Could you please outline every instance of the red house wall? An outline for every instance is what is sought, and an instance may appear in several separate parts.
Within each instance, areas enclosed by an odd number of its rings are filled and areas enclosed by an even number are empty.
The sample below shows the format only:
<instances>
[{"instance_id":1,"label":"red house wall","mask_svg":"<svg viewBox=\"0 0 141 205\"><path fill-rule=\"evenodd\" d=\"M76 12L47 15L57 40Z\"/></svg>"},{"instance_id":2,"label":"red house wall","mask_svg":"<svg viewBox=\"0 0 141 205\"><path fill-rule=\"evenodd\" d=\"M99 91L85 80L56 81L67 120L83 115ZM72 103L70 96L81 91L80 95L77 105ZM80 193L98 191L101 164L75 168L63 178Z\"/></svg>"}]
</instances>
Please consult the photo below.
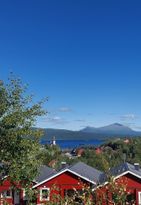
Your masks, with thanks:
<instances>
[{"instance_id":1,"label":"red house wall","mask_svg":"<svg viewBox=\"0 0 141 205\"><path fill-rule=\"evenodd\" d=\"M5 181L4 179L2 184L0 184L0 205L4 205L3 204L4 201L8 203L9 205L13 205L14 203L14 199L12 195L10 198L4 198L4 200L1 196L1 193L8 190L11 190L12 185L9 178L6 178ZM23 189L21 189L20 192L20 204L23 205L24 204L23 195ZM20 185L17 185L18 188L20 188Z\"/></svg>"},{"instance_id":2,"label":"red house wall","mask_svg":"<svg viewBox=\"0 0 141 205\"><path fill-rule=\"evenodd\" d=\"M40 197L39 192L40 188L49 188L51 189L50 196L50 200L53 200L54 194L60 195L61 198L65 198L64 197L65 190L72 189L81 190L83 186L83 184L86 184L86 181L82 180L80 180L80 178L71 173L67 171L68 172L63 173L56 177L48 181L37 187L38 192L37 203L38 204L44 203L44 201L40 201Z\"/></svg>"},{"instance_id":3,"label":"red house wall","mask_svg":"<svg viewBox=\"0 0 141 205\"><path fill-rule=\"evenodd\" d=\"M11 185L9 180L7 179L5 180L4 180L2 184L0 186L0 205L4 204L3 203L3 199L4 200L9 204L13 204L13 200L11 196L11 198L7 198L5 199L1 198L1 194L3 191L10 190Z\"/></svg>"},{"instance_id":4,"label":"red house wall","mask_svg":"<svg viewBox=\"0 0 141 205\"><path fill-rule=\"evenodd\" d=\"M141 192L141 179L138 178L130 174L127 174L127 175L123 177L126 182L127 180L127 191L136 195L135 198L136 196L136 205L139 205L138 200L138 192Z\"/></svg>"},{"instance_id":5,"label":"red house wall","mask_svg":"<svg viewBox=\"0 0 141 205\"><path fill-rule=\"evenodd\" d=\"M127 175L122 176L116 180L117 186L118 187L120 188L120 184L121 186L125 185L126 190L127 194L134 194L134 195L136 199L136 205L140 205L138 203L138 192L141 192L141 179L138 178L130 174L125 174ZM110 189L110 185L106 184L108 185L106 185L101 188L97 190L97 197L98 197L102 198L103 202L103 205L111 205L111 203L106 202L104 198L106 192L110 192L111 188ZM116 184L115 187L116 189ZM111 192L110 195L112 194Z\"/></svg>"}]
</instances>

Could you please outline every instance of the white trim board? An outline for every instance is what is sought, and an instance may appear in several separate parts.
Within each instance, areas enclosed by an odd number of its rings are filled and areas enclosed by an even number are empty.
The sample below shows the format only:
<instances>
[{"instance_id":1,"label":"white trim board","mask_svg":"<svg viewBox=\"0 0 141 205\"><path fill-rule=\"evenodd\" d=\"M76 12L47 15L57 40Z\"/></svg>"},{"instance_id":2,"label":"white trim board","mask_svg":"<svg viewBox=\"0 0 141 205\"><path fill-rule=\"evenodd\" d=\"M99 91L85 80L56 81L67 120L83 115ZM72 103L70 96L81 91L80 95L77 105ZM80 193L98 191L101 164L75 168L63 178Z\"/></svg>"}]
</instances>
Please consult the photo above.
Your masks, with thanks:
<instances>
[{"instance_id":1,"label":"white trim board","mask_svg":"<svg viewBox=\"0 0 141 205\"><path fill-rule=\"evenodd\" d=\"M127 174L130 174L140 179L141 179L141 176L134 173L134 172L127 170L129 171L124 172L121 174L113 178L115 179L115 180ZM104 183L99 185L95 188L92 190L94 190L100 187L104 186L110 182L107 181L105 182Z\"/></svg>"},{"instance_id":2,"label":"white trim board","mask_svg":"<svg viewBox=\"0 0 141 205\"><path fill-rule=\"evenodd\" d=\"M136 177L141 179L141 176L136 174L133 172L129 170L130 171L127 171L113 178L116 179L120 177L129 173L130 174L134 176L136 176Z\"/></svg>"}]
</instances>

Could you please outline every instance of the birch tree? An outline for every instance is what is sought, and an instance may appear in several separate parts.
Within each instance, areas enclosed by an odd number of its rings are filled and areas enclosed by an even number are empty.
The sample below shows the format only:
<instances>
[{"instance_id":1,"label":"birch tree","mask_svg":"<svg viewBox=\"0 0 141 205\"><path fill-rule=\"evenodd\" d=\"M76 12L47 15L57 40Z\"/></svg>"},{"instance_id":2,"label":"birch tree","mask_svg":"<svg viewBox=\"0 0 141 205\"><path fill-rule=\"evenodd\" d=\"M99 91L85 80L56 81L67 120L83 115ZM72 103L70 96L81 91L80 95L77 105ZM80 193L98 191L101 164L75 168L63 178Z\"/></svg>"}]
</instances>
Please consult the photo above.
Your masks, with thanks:
<instances>
[{"instance_id":1,"label":"birch tree","mask_svg":"<svg viewBox=\"0 0 141 205\"><path fill-rule=\"evenodd\" d=\"M7 84L0 80L0 176L9 176L11 182L18 184L20 182L24 182L24 186L29 186L36 176L38 172L38 169L40 165L40 159L37 158L40 148L39 141L39 137L43 134L41 130L33 129L33 127L35 124L37 117L41 116L46 114L46 111L42 108L43 104L46 100L46 99L36 103L33 102L33 96L28 94L28 87L24 85L20 79L16 78L11 75L10 79L9 79Z\"/></svg>"}]
</instances>

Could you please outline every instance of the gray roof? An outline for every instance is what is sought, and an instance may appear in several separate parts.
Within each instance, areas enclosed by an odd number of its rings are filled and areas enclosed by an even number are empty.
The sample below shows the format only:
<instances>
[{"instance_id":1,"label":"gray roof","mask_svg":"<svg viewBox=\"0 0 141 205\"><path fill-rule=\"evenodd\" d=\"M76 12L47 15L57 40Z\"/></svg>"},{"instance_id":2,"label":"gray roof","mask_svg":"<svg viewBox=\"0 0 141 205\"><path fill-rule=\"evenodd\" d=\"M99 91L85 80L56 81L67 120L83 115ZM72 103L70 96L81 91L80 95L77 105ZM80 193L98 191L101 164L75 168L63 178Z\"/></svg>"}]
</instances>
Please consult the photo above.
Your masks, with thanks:
<instances>
[{"instance_id":1,"label":"gray roof","mask_svg":"<svg viewBox=\"0 0 141 205\"><path fill-rule=\"evenodd\" d=\"M101 176L102 172L82 162L79 162L73 165L68 168L69 170L74 172L80 175L81 176L86 178L96 183L99 181L99 177Z\"/></svg>"},{"instance_id":2,"label":"gray roof","mask_svg":"<svg viewBox=\"0 0 141 205\"><path fill-rule=\"evenodd\" d=\"M49 178L55 174L57 173L56 170L53 169L44 165L45 166L41 166L39 171L39 175L36 177L35 181L39 183Z\"/></svg>"},{"instance_id":3,"label":"gray roof","mask_svg":"<svg viewBox=\"0 0 141 205\"><path fill-rule=\"evenodd\" d=\"M120 165L110 169L109 171L109 175L111 176L115 176L115 177L119 175L123 174L128 171L133 173L133 174L138 176L141 177L141 168L138 169L138 170L134 167L136 166L126 162L121 164ZM102 183L106 181L107 179L107 177L105 173L103 173L100 177L100 183Z\"/></svg>"}]
</instances>

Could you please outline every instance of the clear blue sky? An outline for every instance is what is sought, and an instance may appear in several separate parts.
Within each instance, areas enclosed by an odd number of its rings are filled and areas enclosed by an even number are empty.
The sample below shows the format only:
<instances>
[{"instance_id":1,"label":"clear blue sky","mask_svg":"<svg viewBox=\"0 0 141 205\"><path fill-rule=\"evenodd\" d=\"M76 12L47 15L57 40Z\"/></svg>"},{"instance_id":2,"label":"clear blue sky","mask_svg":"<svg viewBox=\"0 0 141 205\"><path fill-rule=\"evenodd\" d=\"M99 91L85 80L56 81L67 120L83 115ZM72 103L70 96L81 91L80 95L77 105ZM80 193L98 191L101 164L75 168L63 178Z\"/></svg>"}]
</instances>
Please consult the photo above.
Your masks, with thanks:
<instances>
[{"instance_id":1,"label":"clear blue sky","mask_svg":"<svg viewBox=\"0 0 141 205\"><path fill-rule=\"evenodd\" d=\"M6 80L10 72L13 71L15 75L20 76L24 82L29 83L29 89L35 93L37 100L45 96L49 96L49 101L45 106L50 113L48 116L38 120L37 126L48 127L63 128L77 130L89 125L97 127L116 122L128 125L137 130L141 129L141 1L119 0L118 1L100 0L11 0L0 1L0 78Z\"/></svg>"}]
</instances>

